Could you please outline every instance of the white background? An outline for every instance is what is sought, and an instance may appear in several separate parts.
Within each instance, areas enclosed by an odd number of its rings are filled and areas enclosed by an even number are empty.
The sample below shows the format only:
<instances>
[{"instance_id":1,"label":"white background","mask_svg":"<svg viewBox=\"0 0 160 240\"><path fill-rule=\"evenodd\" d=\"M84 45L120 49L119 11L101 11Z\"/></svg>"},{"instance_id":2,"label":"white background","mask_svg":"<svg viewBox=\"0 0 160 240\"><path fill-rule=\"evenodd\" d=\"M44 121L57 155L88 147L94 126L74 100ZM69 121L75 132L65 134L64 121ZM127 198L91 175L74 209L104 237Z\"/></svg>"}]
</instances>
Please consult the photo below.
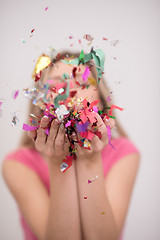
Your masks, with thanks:
<instances>
[{"instance_id":1,"label":"white background","mask_svg":"<svg viewBox=\"0 0 160 240\"><path fill-rule=\"evenodd\" d=\"M30 1L18 0L13 1L5 0L1 0L0 5L0 99L3 103L1 108L3 112L0 121L1 132L0 157L1 162L6 154L10 151L16 149L22 130L22 124L26 120L25 116L28 100L23 97L22 89L31 86L31 75L34 65L34 60L43 52L47 53L47 48L51 46L57 50L64 48L81 50L83 48L89 52L90 48L86 46L86 40L82 39L84 34L91 34L95 38L93 45L103 49L106 55L105 70L105 74L114 97L115 104L126 109L122 112L117 112L118 118L128 133L131 139L139 149L142 155L141 163L126 222L126 226L124 234L124 240L156 240L160 239L160 227L159 229L160 215L159 207L160 199L160 170L159 137L159 113L160 103L159 99L160 39L160 1L156 0L136 0L130 1L125 0L117 1L101 0L97 1L85 0L77 1L71 0L65 1L59 0L28 0ZM5 240L15 239L19 240L23 239L22 231L19 222L16 201L15 203L1 176L0 181L0 239ZM14 127L11 126L11 119L15 111L19 119L19 123ZM14 101L12 97L12 93L16 89L20 89L20 96ZM113 40L119 40L119 43L115 46L110 45ZM30 31L35 28L34 34L30 38ZM78 44L78 39L84 40L82 45ZM107 41L102 41L103 36L109 39ZM69 38L70 35L74 37L71 41ZM74 47L69 47L72 42ZM22 38L26 41L24 44ZM47 11L43 10L48 7Z\"/></svg>"}]
</instances>

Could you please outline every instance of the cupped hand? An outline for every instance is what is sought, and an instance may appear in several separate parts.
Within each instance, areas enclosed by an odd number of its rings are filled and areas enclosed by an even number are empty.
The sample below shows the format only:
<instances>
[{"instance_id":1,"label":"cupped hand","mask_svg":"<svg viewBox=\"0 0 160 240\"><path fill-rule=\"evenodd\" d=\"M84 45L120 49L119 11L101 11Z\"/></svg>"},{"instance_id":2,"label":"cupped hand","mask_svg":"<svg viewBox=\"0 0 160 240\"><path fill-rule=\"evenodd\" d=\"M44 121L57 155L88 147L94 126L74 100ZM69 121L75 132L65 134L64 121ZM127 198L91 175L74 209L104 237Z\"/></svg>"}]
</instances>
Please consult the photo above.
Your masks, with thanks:
<instances>
[{"instance_id":1,"label":"cupped hand","mask_svg":"<svg viewBox=\"0 0 160 240\"><path fill-rule=\"evenodd\" d=\"M67 156L65 155L69 155L69 148L70 144L66 134L65 133L65 129L63 123L61 123L56 119L53 120L50 127L49 133L48 137L47 134L45 132L46 129L49 124L49 118L46 116L44 116L41 120L39 129L36 131L37 130L30 131L28 135L35 143L35 147L37 151L38 151L50 159L55 159L57 163L57 161L61 161Z\"/></svg>"},{"instance_id":2,"label":"cupped hand","mask_svg":"<svg viewBox=\"0 0 160 240\"><path fill-rule=\"evenodd\" d=\"M76 141L79 140L81 138L79 133L74 133L73 132L72 137L75 142L74 143L76 149L76 153L79 159L80 158L91 159L94 155L98 153L99 154L108 143L109 139L108 140L107 126L111 126L110 127L111 130L115 125L115 120L113 119L108 119L108 121L105 117L103 121L102 119L98 113L96 115L98 131L101 132L101 138L96 135L94 135L94 137L90 141L86 139L85 142L87 141L90 145L90 150L82 147L80 147L79 143Z\"/></svg>"}]
</instances>

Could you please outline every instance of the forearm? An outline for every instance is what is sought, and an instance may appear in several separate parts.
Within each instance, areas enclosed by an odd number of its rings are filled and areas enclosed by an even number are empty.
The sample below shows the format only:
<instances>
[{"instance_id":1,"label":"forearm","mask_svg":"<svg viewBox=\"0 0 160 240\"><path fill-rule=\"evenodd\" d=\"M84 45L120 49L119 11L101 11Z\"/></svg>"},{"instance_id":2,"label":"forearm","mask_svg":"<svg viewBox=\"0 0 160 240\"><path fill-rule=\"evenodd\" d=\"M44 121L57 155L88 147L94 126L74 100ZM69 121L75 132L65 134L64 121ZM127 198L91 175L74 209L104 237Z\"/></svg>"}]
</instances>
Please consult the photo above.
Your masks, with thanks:
<instances>
[{"instance_id":1,"label":"forearm","mask_svg":"<svg viewBox=\"0 0 160 240\"><path fill-rule=\"evenodd\" d=\"M103 168L102 164L101 155L94 155L94 157L89 163L87 159L78 159L76 163L76 171L78 183L79 196L80 206L80 211L82 222L82 227L85 240L95 240L99 239L104 240L117 240L117 230L115 221L112 212L107 196L104 181ZM92 177L99 176L96 180L88 184L88 180L94 178ZM83 198L87 196L87 199ZM95 158L99 158L98 160Z\"/></svg>"},{"instance_id":2,"label":"forearm","mask_svg":"<svg viewBox=\"0 0 160 240\"><path fill-rule=\"evenodd\" d=\"M46 236L46 240L81 240L81 230L80 223L79 208L77 191L77 187L74 162L73 161L73 166L69 168L66 172L62 173L60 170L59 164L57 165L51 163L49 164L50 176L50 203L48 220L47 225Z\"/></svg>"}]
</instances>

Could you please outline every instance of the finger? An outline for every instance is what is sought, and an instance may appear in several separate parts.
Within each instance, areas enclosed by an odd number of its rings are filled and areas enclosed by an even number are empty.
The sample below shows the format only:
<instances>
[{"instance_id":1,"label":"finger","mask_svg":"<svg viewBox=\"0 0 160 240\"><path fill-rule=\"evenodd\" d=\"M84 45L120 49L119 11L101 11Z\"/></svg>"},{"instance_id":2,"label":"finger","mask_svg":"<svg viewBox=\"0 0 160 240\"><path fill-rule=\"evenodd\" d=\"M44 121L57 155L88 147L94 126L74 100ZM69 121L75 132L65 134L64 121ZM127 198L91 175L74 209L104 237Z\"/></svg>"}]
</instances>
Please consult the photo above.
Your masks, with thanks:
<instances>
[{"instance_id":1,"label":"finger","mask_svg":"<svg viewBox=\"0 0 160 240\"><path fill-rule=\"evenodd\" d=\"M65 138L64 147L63 149L66 154L69 154L69 150L70 144L67 134L65 134Z\"/></svg>"},{"instance_id":2,"label":"finger","mask_svg":"<svg viewBox=\"0 0 160 240\"><path fill-rule=\"evenodd\" d=\"M115 128L115 120L112 118L107 119L105 116L104 121L104 122L106 126L110 126L111 130L114 126Z\"/></svg>"},{"instance_id":3,"label":"finger","mask_svg":"<svg viewBox=\"0 0 160 240\"><path fill-rule=\"evenodd\" d=\"M74 142L74 145L76 150L76 154L78 155L82 155L83 154L82 147L84 145L80 146L78 142L78 138L75 132L72 133L72 138Z\"/></svg>"},{"instance_id":4,"label":"finger","mask_svg":"<svg viewBox=\"0 0 160 240\"><path fill-rule=\"evenodd\" d=\"M102 136L101 141L106 142L108 138L106 125L105 124L99 114L96 114L96 118L98 122L97 123L98 131L100 131Z\"/></svg>"},{"instance_id":5,"label":"finger","mask_svg":"<svg viewBox=\"0 0 160 240\"><path fill-rule=\"evenodd\" d=\"M46 141L46 134L45 132L47 125L48 127L49 119L47 116L44 116L41 120L39 130L38 128L37 134L37 138L35 142L36 145L35 145L38 150L42 150L42 148L43 148Z\"/></svg>"},{"instance_id":6,"label":"finger","mask_svg":"<svg viewBox=\"0 0 160 240\"><path fill-rule=\"evenodd\" d=\"M28 133L28 137L33 140L31 141L33 141L36 139L37 135L37 131L35 130L30 131Z\"/></svg>"},{"instance_id":7,"label":"finger","mask_svg":"<svg viewBox=\"0 0 160 240\"><path fill-rule=\"evenodd\" d=\"M55 145L54 143L55 147L55 150L62 152L63 150L64 144L64 140L65 128L63 123L61 123L59 127L57 135L55 141Z\"/></svg>"},{"instance_id":8,"label":"finger","mask_svg":"<svg viewBox=\"0 0 160 240\"><path fill-rule=\"evenodd\" d=\"M56 137L58 132L59 126L60 123L59 123L58 119L54 119L51 124L50 130L49 133L46 144L47 144L48 147L53 148L54 148L54 145Z\"/></svg>"}]
</instances>

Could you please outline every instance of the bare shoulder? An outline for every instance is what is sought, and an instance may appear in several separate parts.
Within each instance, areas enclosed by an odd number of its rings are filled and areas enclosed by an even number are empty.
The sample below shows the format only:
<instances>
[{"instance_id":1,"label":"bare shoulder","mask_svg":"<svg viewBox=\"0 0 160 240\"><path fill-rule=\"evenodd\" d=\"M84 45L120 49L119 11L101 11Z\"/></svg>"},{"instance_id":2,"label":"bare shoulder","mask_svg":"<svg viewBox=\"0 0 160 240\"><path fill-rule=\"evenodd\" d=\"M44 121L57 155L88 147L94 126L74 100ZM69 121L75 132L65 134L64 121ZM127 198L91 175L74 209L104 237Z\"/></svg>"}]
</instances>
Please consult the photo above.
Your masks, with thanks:
<instances>
[{"instance_id":1,"label":"bare shoulder","mask_svg":"<svg viewBox=\"0 0 160 240\"><path fill-rule=\"evenodd\" d=\"M46 189L43 183L38 175L31 169L26 166L20 162L13 160L8 160L3 162L2 167L2 173L4 180L13 196L16 201L19 208L26 221L35 234L39 239L43 239L44 234L45 232L46 224L48 216L49 201L49 197Z\"/></svg>"},{"instance_id":2,"label":"bare shoulder","mask_svg":"<svg viewBox=\"0 0 160 240\"><path fill-rule=\"evenodd\" d=\"M140 164L140 154L135 152L136 153L132 153L128 154L117 161L112 167L105 178L105 185L108 198L112 208L113 214L115 218L119 231L120 233L121 231L128 211L131 198L139 168Z\"/></svg>"}]
</instances>

